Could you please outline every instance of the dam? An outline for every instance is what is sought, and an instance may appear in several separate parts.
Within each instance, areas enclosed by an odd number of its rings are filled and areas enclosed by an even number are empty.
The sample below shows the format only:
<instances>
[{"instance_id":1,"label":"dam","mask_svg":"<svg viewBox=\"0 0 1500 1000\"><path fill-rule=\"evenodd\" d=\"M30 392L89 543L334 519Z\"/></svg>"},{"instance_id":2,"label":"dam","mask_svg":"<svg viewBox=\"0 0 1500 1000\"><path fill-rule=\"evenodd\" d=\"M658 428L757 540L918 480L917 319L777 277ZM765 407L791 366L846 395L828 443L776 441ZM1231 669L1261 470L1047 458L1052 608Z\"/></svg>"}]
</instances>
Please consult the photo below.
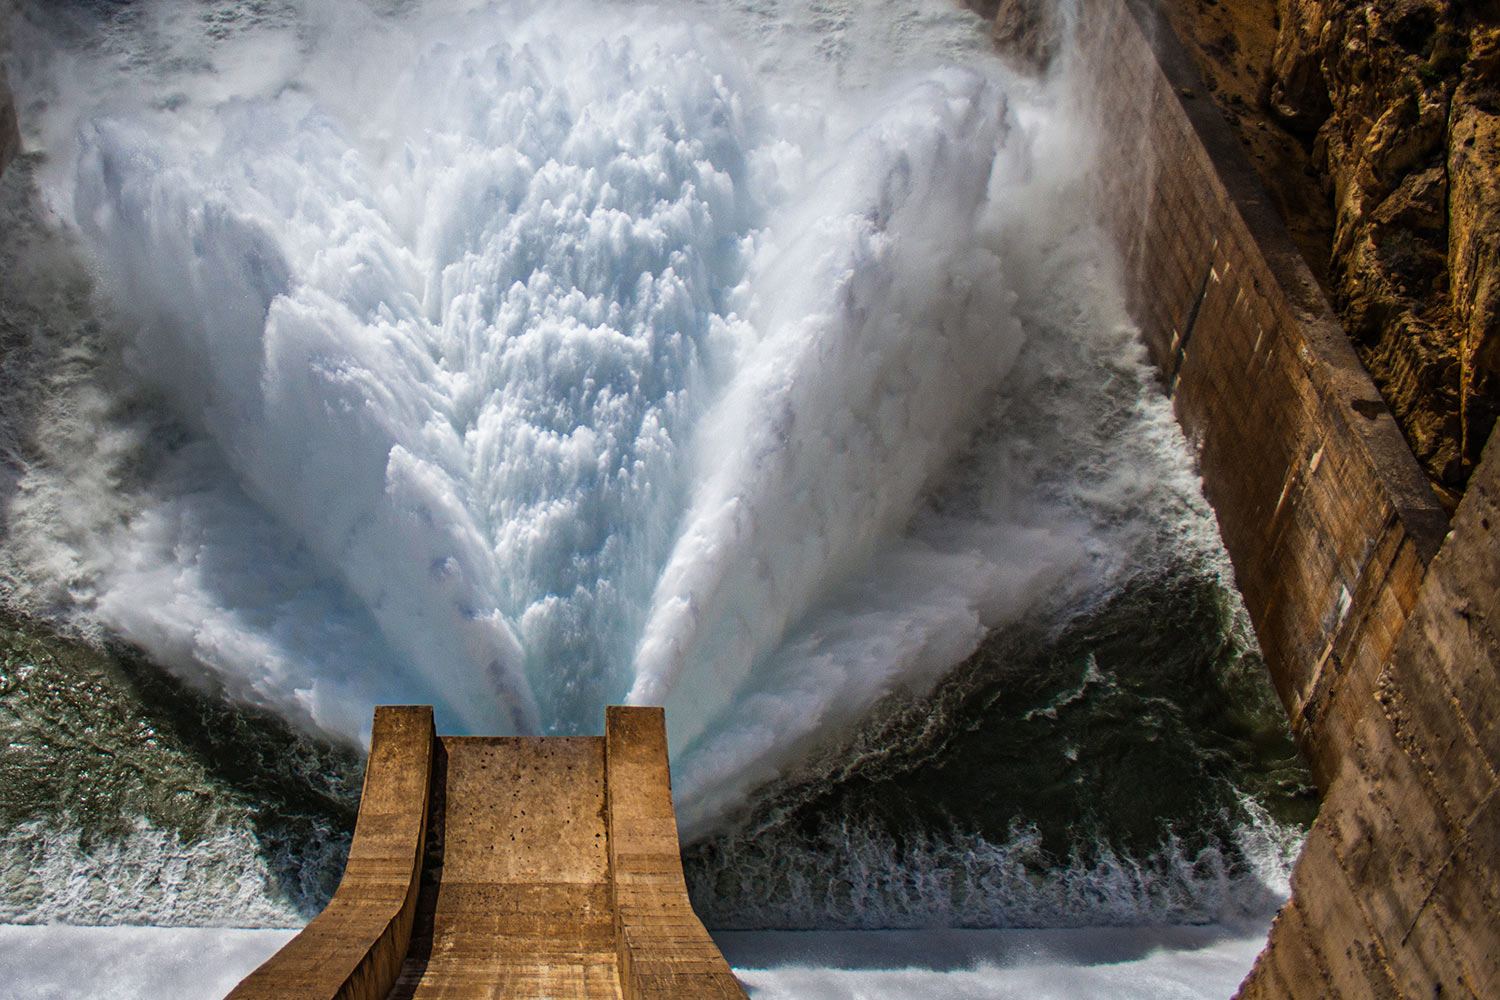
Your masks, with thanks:
<instances>
[{"instance_id":1,"label":"dam","mask_svg":"<svg viewBox=\"0 0 1500 1000\"><path fill-rule=\"evenodd\" d=\"M502 738L435 736L430 707L377 708L358 822L343 879L328 906L304 930L228 995L233 1000L423 998L488 995L522 998L619 998L637 1000L746 997L691 908L683 879L667 763L665 727L660 709L611 707L604 737Z\"/></svg>"},{"instance_id":2,"label":"dam","mask_svg":"<svg viewBox=\"0 0 1500 1000\"><path fill-rule=\"evenodd\" d=\"M962 469L1032 473L1024 457L1077 445L1038 436L993 464L961 442L1046 401L967 361L982 343L1020 370L1058 326L1024 280L990 291L972 275L1029 253L1023 217L941 259L965 294L943 294L1003 317L998 334L913 292L933 270L884 250L890 232L925 248L935 227L978 211L992 170L1022 199L1037 192L970 150L1025 142L1026 93L939 75L860 136L872 176L844 176L786 214L796 223L824 206L882 226L831 265L754 213L756 201L824 168L805 107L755 158L736 146L759 125L694 57L598 49L588 58L622 135L705 130L713 144L658 144L635 165L602 160L593 111L525 106L572 32L527 24L542 45L490 59L496 92L469 97L452 87L478 58L434 45L412 61L451 141L389 153L408 112L381 106L368 161L319 158L341 145L338 96L318 77L280 90L256 81L167 143L124 113L77 131L76 175L51 184L133 306L151 313L127 349L184 424L167 430L153 488L101 520L129 524L62 577L89 580L98 618L178 669L330 730L359 735L351 704L434 697L457 661L451 729L582 732L605 697L671 695L685 762L678 788L685 842L713 837L745 798L813 762L861 782L865 760L817 745L820 732L851 732L894 691L927 690L993 626L1062 614L1017 596L1061 590L1067 613L1130 587L1109 569L1151 547L1104 531L1125 515L1007 523L983 507L987 535L948 520L925 536L902 535L906 521L932 523L921 477L893 484L875 472L910 450L956 510L980 507ZM1079 5L1076 111L1099 129L1097 204L1132 317L1193 453L1268 669L1323 801L1265 953L1241 989L1244 997L1494 995L1497 986L1494 720L1495 506L1500 460L1491 450L1450 526L1327 305L1173 41L1146 11L1110 0ZM421 712L376 717L369 781L387 731L415 726L401 808L383 819L394 853L355 830L346 893L267 969L368 995L439 995L442 978L486 961L523 980L526 957L480 956L461 927L522 912L493 913L442 885L525 884L528 898L587 902L590 919L528 942L532 958L567 952L581 988L632 997L630 976L685 976L700 996L738 989L679 892L659 800L653 877L669 881L640 926L669 911L670 943L630 937L613 855L541 887L515 878L541 842L498 861L447 833L448 797L467 810L473 772L518 767L516 737L437 737ZM877 896L886 874L927 876L919 855L894 853L867 886L836 870L814 910L796 898L763 922L890 927L951 918L954 897L977 913L978 888ZM556 760L594 776L546 836L587 840L608 837L609 739L563 735ZM835 317L806 357L793 336L757 340L707 284L764 281L785 289L790 331ZM679 483L677 441L706 410L691 395L748 356L752 376L712 385L735 402L710 425L726 462L695 456L697 479ZM555 192L520 186L523 154L559 175L611 169L619 186L569 221ZM545 397L572 369L631 371L647 357L660 397ZM287 127L294 137L266 150L276 169L198 182L183 164L214 160ZM488 105L513 115L500 124L532 143L452 168ZM1108 666L1063 679L1017 719L1056 718L1113 677ZM893 347L861 323L885 312L916 318L942 351ZM487 357L485 337L524 313L545 328L529 355ZM475 234L443 200L506 204L517 231ZM193 90L172 79L143 103L148 115L193 114ZM985 919L1087 922L1066 898ZM644 350L596 334L621 314L661 335ZM700 324L734 347L700 368L682 338ZM769 240L793 265L745 265L724 248ZM560 248L652 280L631 290L571 262ZM526 414L531 438L516 444L484 436L496 414ZM890 399L911 392L953 403L953 412L892 414ZM438 192L418 210L381 201L407 181ZM245 335L256 351L181 334L196 323ZM778 449L800 434L836 445L777 465ZM840 478L792 505L777 490L825 472ZM716 890L750 852L715 867L712 839L699 878ZM1078 478L1130 481L1082 447ZM312 206L275 186L305 169L307 190L337 193ZM992 592L940 599L955 578L999 579ZM860 351L873 342L884 365L868 382L805 372L867 373ZM661 108L629 88L657 94L685 84L697 101ZM1010 408L979 422L973 414L999 379ZM329 269L319 239L331 231L355 267ZM501 303L464 290L466 267L505 292ZM725 678L694 673L694 652L725 654ZM1092 749L1072 741L1048 764L1063 772ZM512 256L547 278L505 285ZM643 34L658 52L696 51L677 37ZM510 511L525 528L493 535L492 510ZM431 309L444 312L443 340L421 341ZM195 206L226 191L243 199L206 215ZM766 527L812 522L778 547ZM659 226L610 231L611 211ZM709 557L726 553L731 573L705 582ZM545 222L567 232L557 245L530 242ZM1041 367L1014 382L1057 386L1055 371ZM559 138L545 129L571 115L588 126ZM1136 507L1171 507L1172 494L1131 495ZM239 569L263 559L278 566L272 581ZM870 421L850 431L839 415L869 407ZM959 559L986 541L994 565ZM666 787L658 757L642 787ZM36 575L68 562L49 549ZM792 59L771 69L820 77ZM445 967L440 940L467 958ZM809 367L782 379L786 358ZM591 448L616 464L598 473Z\"/></svg>"},{"instance_id":3,"label":"dam","mask_svg":"<svg viewBox=\"0 0 1500 1000\"><path fill-rule=\"evenodd\" d=\"M1168 28L1145 6L1101 2L1086 6L1084 43L1117 162L1136 165L1108 176L1115 240L1128 261L1133 306L1182 426L1198 444L1200 469L1280 697L1322 792L1322 804L1266 950L1238 994L1242 997L1490 996L1500 989L1500 929L1492 918L1500 899L1494 697L1500 657L1494 631L1500 552L1492 525L1500 475L1500 447L1491 441L1451 526L1303 260L1267 201L1249 165Z\"/></svg>"}]
</instances>

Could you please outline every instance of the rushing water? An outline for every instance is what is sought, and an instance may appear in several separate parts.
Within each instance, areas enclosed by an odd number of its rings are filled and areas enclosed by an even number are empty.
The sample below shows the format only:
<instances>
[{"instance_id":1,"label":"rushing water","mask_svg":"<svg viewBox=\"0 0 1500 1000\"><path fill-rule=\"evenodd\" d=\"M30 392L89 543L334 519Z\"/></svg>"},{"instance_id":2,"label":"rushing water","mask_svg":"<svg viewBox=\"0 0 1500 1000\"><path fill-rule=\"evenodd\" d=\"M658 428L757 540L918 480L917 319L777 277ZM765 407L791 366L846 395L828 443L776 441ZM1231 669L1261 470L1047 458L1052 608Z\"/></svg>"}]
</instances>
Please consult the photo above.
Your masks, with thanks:
<instances>
[{"instance_id":1,"label":"rushing water","mask_svg":"<svg viewBox=\"0 0 1500 1000\"><path fill-rule=\"evenodd\" d=\"M4 177L0 577L5 580L0 916L13 921L295 924L325 900L345 849L372 704L432 701L445 732L595 733L609 702L666 704L690 881L701 912L716 926L859 928L1198 924L1267 913L1279 898L1307 810L1307 784L1262 671L1187 449L1143 359L1096 216L1091 132L1064 56L1044 80L1015 75L993 55L978 19L948 0L621 4L366 0L39 0L19 5L7 57L30 151Z\"/></svg>"}]
</instances>

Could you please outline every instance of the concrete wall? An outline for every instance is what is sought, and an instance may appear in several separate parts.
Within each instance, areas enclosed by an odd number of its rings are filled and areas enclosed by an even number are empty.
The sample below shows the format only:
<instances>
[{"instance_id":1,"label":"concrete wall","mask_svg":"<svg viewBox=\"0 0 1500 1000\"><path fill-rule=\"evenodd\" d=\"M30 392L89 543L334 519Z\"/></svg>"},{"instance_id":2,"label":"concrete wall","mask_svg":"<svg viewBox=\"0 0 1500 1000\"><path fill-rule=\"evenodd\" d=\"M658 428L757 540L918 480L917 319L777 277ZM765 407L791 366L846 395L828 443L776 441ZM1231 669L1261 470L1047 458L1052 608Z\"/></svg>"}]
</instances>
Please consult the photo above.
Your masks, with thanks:
<instances>
[{"instance_id":1,"label":"concrete wall","mask_svg":"<svg viewBox=\"0 0 1500 1000\"><path fill-rule=\"evenodd\" d=\"M0 63L0 173L3 173L6 166L20 150L20 138L17 113L14 104L13 96L6 78L3 63Z\"/></svg>"},{"instance_id":2,"label":"concrete wall","mask_svg":"<svg viewBox=\"0 0 1500 1000\"><path fill-rule=\"evenodd\" d=\"M434 741L433 712L427 705L377 708L354 838L343 878L330 905L291 941L246 978L229 995L229 1000L376 1000L384 998L401 967L411 935L421 872Z\"/></svg>"},{"instance_id":3,"label":"concrete wall","mask_svg":"<svg viewBox=\"0 0 1500 1000\"><path fill-rule=\"evenodd\" d=\"M1293 899L1278 918L1265 953L1241 992L1244 997L1500 997L1500 782L1500 648L1495 639L1500 622L1500 441L1492 438L1392 654L1373 679L1374 694L1352 725L1350 747L1295 872Z\"/></svg>"},{"instance_id":4,"label":"concrete wall","mask_svg":"<svg viewBox=\"0 0 1500 1000\"><path fill-rule=\"evenodd\" d=\"M1293 728L1324 788L1345 748L1342 723L1329 723L1351 678L1369 675L1387 657L1446 528L1446 517L1296 249L1264 199L1257 180L1181 53L1161 41L1163 73L1133 15L1116 0L1084 4L1082 69L1093 78L1083 91L1102 124L1105 197L1112 231L1124 254L1128 300L1187 434L1197 445L1206 494L1215 508L1239 583Z\"/></svg>"},{"instance_id":5,"label":"concrete wall","mask_svg":"<svg viewBox=\"0 0 1500 1000\"><path fill-rule=\"evenodd\" d=\"M615 1000L744 1000L745 993L692 909L683 877L670 784L664 716L660 708L610 707L603 738L436 737L430 707L378 707L358 820L345 876L325 911L230 993L230 1000L420 1000L434 997L503 995L518 1000L557 1000L588 997Z\"/></svg>"},{"instance_id":6,"label":"concrete wall","mask_svg":"<svg viewBox=\"0 0 1500 1000\"><path fill-rule=\"evenodd\" d=\"M1500 812L1495 775L1500 763L1500 660L1492 625L1500 611L1500 567L1490 525L1500 525L1500 449L1493 445L1446 542L1447 519L1233 138L1165 26L1119 0L1083 0L1080 21L1081 102L1099 121L1107 222L1124 258L1127 295L1182 425L1199 450L1200 469L1277 689L1325 797L1296 874L1293 893L1241 995L1247 997L1500 996L1500 886Z\"/></svg>"},{"instance_id":7,"label":"concrete wall","mask_svg":"<svg viewBox=\"0 0 1500 1000\"><path fill-rule=\"evenodd\" d=\"M623 1000L678 997L696 1000L745 1000L745 993L691 907L684 878L671 791L664 712L658 708L609 707L606 720L606 812L609 831L609 858L613 881L616 940Z\"/></svg>"}]
</instances>

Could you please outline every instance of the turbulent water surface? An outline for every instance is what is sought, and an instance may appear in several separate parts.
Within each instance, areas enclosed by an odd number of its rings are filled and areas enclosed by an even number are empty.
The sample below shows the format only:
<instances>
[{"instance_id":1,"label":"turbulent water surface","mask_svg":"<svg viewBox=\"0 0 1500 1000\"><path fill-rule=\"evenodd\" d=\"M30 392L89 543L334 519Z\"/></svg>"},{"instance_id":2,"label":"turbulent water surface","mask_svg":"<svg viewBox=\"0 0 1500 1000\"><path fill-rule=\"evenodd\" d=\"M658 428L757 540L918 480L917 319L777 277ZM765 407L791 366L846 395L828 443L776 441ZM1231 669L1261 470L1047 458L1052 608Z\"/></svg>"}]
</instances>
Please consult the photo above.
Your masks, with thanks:
<instances>
[{"instance_id":1,"label":"turbulent water surface","mask_svg":"<svg viewBox=\"0 0 1500 1000\"><path fill-rule=\"evenodd\" d=\"M1153 925L1259 917L1278 902L1307 811L1307 784L1270 693L1185 444L1144 362L1096 216L1090 127L1063 56L1045 79L1016 76L993 54L979 20L949 0L615 4L368 0L35 0L12 18L8 62L28 149L3 178L0 401L3 628L0 918L21 922L291 925L325 901L346 849L372 704L431 701L446 732L595 733L610 702L666 705L689 876L700 913L721 928L874 928Z\"/></svg>"}]
</instances>

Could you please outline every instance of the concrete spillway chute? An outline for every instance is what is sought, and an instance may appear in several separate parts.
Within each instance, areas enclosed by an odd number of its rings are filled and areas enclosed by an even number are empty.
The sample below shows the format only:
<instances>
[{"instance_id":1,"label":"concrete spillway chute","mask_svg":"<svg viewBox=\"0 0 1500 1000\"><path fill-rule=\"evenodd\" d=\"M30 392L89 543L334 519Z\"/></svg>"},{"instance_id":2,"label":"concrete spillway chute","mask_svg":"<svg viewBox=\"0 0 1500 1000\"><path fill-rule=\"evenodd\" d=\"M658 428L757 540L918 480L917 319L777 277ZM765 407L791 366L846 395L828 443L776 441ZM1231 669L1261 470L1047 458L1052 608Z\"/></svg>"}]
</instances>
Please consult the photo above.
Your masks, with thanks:
<instances>
[{"instance_id":1,"label":"concrete spillway chute","mask_svg":"<svg viewBox=\"0 0 1500 1000\"><path fill-rule=\"evenodd\" d=\"M427 706L378 707L359 814L345 876L325 911L233 991L229 1000L378 1000L382 998L620 998L624 1000L708 1000L747 996L688 903L668 774L664 720L661 709L610 707L603 737L531 738L439 737Z\"/></svg>"}]
</instances>

